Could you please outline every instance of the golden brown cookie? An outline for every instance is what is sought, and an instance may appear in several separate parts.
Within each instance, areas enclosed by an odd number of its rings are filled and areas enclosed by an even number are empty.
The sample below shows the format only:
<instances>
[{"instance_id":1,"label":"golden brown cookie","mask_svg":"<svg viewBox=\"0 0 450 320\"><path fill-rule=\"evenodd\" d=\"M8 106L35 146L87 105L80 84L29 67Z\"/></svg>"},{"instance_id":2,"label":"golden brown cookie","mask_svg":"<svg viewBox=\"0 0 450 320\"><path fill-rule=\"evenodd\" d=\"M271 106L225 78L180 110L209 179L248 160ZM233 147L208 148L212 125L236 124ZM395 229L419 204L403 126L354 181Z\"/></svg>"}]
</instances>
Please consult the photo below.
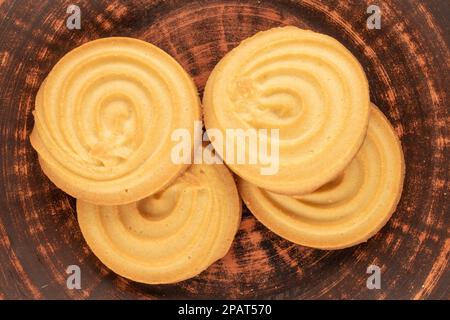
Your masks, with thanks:
<instances>
[{"instance_id":1,"label":"golden brown cookie","mask_svg":"<svg viewBox=\"0 0 450 320\"><path fill-rule=\"evenodd\" d=\"M230 168L242 178L260 187L279 193L293 195L310 193L335 178L348 165L359 149L366 133L369 113L369 89L365 73L356 58L340 43L335 39L326 35L289 26L261 32L246 40L226 55L215 67L207 83L203 100L205 125L207 129L219 129L225 137L227 129L268 129L279 129L279 171L275 174L262 174L262 168L266 166L261 160L257 165L249 163L240 164L227 154L226 148L221 148L216 141L212 141L216 150ZM268 136L269 150L276 141ZM247 145L245 150L247 159L251 153Z\"/></svg>"},{"instance_id":2,"label":"golden brown cookie","mask_svg":"<svg viewBox=\"0 0 450 320\"><path fill-rule=\"evenodd\" d=\"M233 177L224 165L192 165L187 171L165 190L132 204L117 206L98 206L77 200L78 221L83 235L94 254L109 268L120 275L135 281L151 284L178 282L195 276L226 254L230 247L240 222L241 212L241 204Z\"/></svg>"},{"instance_id":3,"label":"golden brown cookie","mask_svg":"<svg viewBox=\"0 0 450 320\"><path fill-rule=\"evenodd\" d=\"M374 105L371 110L367 136L363 145L352 162L337 179L327 184L311 194L303 196L291 196L279 195L259 188L241 179L238 184L240 193L247 206L256 217L267 227L282 237L298 244L321 249L336 249L348 247L366 241L381 229L387 222L395 210L401 195L405 170L403 153L400 142L386 117Z\"/></svg>"},{"instance_id":4,"label":"golden brown cookie","mask_svg":"<svg viewBox=\"0 0 450 320\"><path fill-rule=\"evenodd\" d=\"M44 173L60 188L72 196L91 203L106 205L114 205L128 203L141 199L164 188L188 167L184 164L176 164L171 161L171 135L174 129L185 128L193 135L193 122L200 119L200 106L196 88L192 80L178 63L166 53L152 44L137 39L116 37L100 39L84 44L65 55L53 68L41 86L36 99L35 126L30 138L32 144L39 154L39 160Z\"/></svg>"}]
</instances>

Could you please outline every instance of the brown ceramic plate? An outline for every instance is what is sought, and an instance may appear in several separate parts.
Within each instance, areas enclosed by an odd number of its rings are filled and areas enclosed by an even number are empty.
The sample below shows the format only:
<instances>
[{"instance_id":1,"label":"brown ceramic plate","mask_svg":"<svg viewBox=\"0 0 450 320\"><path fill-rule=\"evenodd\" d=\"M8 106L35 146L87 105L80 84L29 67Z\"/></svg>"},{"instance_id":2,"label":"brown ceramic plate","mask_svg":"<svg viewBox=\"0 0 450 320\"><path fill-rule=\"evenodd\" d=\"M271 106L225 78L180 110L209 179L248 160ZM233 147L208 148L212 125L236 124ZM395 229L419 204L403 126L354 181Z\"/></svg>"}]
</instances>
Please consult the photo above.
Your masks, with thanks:
<instances>
[{"instance_id":1,"label":"brown ceramic plate","mask_svg":"<svg viewBox=\"0 0 450 320\"><path fill-rule=\"evenodd\" d=\"M449 233L449 136L450 32L448 22L450 3L446 1L379 1L382 16L380 30L366 28L367 8L372 1L262 1L191 1L183 0L161 1L76 1L81 9L81 31L66 28L67 8L72 1L0 1L0 285L0 298L76 299L95 298L344 298L394 299L449 298L450 270L448 263L450 246ZM406 178L402 199L393 217L385 228L365 244L339 251L320 251L298 246L282 239L266 229L246 211L234 244L228 255L197 277L177 284L152 286L134 283L116 275L103 266L87 247L77 225L74 200L55 187L42 173L28 139L33 123L32 113L35 96L39 86L53 65L68 51L87 41L110 36L131 36L151 42L173 55L191 75L202 92L209 73L221 57L245 38L259 31L282 25L294 25L328 34L342 41L361 62L369 77L372 99L390 119L402 141L406 160ZM66 267L77 264L81 269L81 290L69 290L66 286ZM381 267L381 290L370 290L366 287L367 269L372 263Z\"/></svg>"}]
</instances>

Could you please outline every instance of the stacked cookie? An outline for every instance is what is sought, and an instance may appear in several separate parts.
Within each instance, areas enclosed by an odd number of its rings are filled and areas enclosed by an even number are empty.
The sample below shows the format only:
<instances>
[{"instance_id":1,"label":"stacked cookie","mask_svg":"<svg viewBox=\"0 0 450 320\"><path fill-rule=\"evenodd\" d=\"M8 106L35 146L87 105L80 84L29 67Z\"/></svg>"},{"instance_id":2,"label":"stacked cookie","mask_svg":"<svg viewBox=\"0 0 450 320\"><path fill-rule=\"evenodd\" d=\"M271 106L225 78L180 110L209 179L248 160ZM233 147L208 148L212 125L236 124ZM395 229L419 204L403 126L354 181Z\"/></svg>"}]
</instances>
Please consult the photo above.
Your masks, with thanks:
<instances>
[{"instance_id":1,"label":"stacked cookie","mask_svg":"<svg viewBox=\"0 0 450 320\"><path fill-rule=\"evenodd\" d=\"M178 63L165 52L146 42L128 38L106 38L87 43L66 54L53 68L41 86L36 97L35 126L30 138L32 144L38 153L41 166L46 175L61 189L73 197L99 205L118 205L138 200L169 185L188 166L172 163L170 156L170 137L174 129L183 128L192 131L192 123L200 118L200 104L194 83Z\"/></svg>"},{"instance_id":2,"label":"stacked cookie","mask_svg":"<svg viewBox=\"0 0 450 320\"><path fill-rule=\"evenodd\" d=\"M263 137L269 143L276 143L279 147L279 171L272 175L261 175L258 165L236 164L226 164L239 176L238 183L239 192L250 211L267 227L282 237L299 244L320 249L336 249L348 247L365 241L382 228L394 211L401 195L404 173L404 160L400 142L388 120L369 100L368 82L362 67L354 56L338 41L325 35L292 27L284 27L261 32L243 42L223 58L214 69L206 86L204 98L204 119L206 128L217 128L224 132L229 128L275 128L279 130L279 140L270 142L270 137ZM227 154L223 151L222 158L227 159Z\"/></svg>"},{"instance_id":3,"label":"stacked cookie","mask_svg":"<svg viewBox=\"0 0 450 320\"><path fill-rule=\"evenodd\" d=\"M82 232L90 248L104 264L117 273L133 280L145 283L171 283L181 281L197 275L228 252L240 223L241 205L233 178L224 165L192 165L185 173L180 176L167 188L142 200L121 206L101 206L77 200L78 221Z\"/></svg>"},{"instance_id":4,"label":"stacked cookie","mask_svg":"<svg viewBox=\"0 0 450 320\"><path fill-rule=\"evenodd\" d=\"M275 141L269 136L259 137L269 150L275 148L279 154L278 170L270 175L261 174L262 163L235 163L227 160L228 149L219 148L217 139L211 141L215 151L236 175L239 187L224 164L195 164L173 161L173 131L182 129L194 136L195 122L201 120L201 107L194 83L178 63L166 53L151 44L131 38L106 38L87 43L66 54L55 66L41 86L36 98L35 125L30 139L39 156L39 162L44 172L59 188L76 198L79 225L88 245L104 264L120 275L144 283L172 283L195 276L227 253L240 224L241 206L238 190L247 206L260 221L277 234L295 243L322 249L344 248L367 240L385 224L394 210L401 194L404 172L403 156L400 143L387 119L369 100L368 82L360 64L348 50L332 37L291 27L263 31L244 41L218 63L207 82L203 103L204 127L226 135L228 129L278 129L280 138ZM255 151L248 148L243 150L246 156ZM195 141L191 141L190 148L194 153Z\"/></svg>"},{"instance_id":5,"label":"stacked cookie","mask_svg":"<svg viewBox=\"0 0 450 320\"><path fill-rule=\"evenodd\" d=\"M39 156L39 162L45 174L61 189L77 199L78 222L88 245L104 264L120 275L144 283L172 283L195 276L227 253L240 223L241 204L233 177L224 165L193 165L174 163L171 158L171 135L174 130L184 129L193 134L193 123L201 118L200 104L196 87L191 79L179 64L165 52L146 42L128 38L108 38L87 43L68 53L57 63L41 86L36 99L35 126L30 139Z\"/></svg>"}]
</instances>

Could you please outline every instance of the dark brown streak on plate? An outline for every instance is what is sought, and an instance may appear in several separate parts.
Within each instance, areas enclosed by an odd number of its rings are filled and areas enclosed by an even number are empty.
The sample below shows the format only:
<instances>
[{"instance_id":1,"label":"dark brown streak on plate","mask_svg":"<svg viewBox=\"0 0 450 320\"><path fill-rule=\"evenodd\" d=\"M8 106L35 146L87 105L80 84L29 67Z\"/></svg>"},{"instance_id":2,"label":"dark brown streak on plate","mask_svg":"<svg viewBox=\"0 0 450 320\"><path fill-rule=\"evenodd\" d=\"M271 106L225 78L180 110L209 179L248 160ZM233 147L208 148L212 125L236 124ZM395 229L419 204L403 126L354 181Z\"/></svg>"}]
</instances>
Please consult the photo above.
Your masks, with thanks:
<instances>
[{"instance_id":1,"label":"dark brown streak on plate","mask_svg":"<svg viewBox=\"0 0 450 320\"><path fill-rule=\"evenodd\" d=\"M0 1L0 164L1 177L0 192L0 299L53 298L74 299L97 298L115 299L192 298L344 298L395 299L450 298L449 241L449 92L450 75L449 30L446 22L450 13L450 5L445 1L381 1L382 19L381 30L366 30L367 8L371 1L267 1L188 1L180 0L158 1L78 1L82 14L82 30L69 30L65 27L66 9L72 1L24 1ZM319 251L295 245L270 232L245 209L241 227L229 253L199 276L177 284L149 286L132 282L113 274L93 255L85 244L77 225L74 200L56 188L42 173L28 139L33 123L34 99L39 86L54 64L67 52L85 42L107 36L131 36L151 42L170 53L191 75L202 93L209 74L217 62L242 40L258 31L289 24L326 33L340 40L358 57L367 72L371 89L371 98L393 123L404 147L407 169L404 191L398 209L386 227L367 243L340 251ZM72 264L80 265L82 272L82 290L67 290L65 269ZM382 271L382 290L366 289L366 269L371 264L379 265Z\"/></svg>"}]
</instances>

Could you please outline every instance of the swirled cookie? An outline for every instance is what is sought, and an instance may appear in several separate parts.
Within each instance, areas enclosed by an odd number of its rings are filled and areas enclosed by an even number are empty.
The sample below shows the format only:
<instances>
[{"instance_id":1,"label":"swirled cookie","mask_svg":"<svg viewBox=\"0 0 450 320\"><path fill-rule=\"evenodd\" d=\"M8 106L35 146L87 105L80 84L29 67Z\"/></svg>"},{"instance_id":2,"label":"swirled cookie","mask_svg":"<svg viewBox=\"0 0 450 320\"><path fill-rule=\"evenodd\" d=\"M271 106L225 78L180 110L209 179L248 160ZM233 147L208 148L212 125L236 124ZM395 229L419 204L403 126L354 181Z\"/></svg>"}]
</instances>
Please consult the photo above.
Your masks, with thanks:
<instances>
[{"instance_id":1,"label":"swirled cookie","mask_svg":"<svg viewBox=\"0 0 450 320\"><path fill-rule=\"evenodd\" d=\"M369 113L369 89L365 73L356 58L341 44L332 37L290 26L261 32L246 40L226 55L216 66L207 82L203 101L204 105L204 118L206 129L219 129L225 137L228 129L243 129L268 130L266 135L258 137L259 143L267 141L269 151L274 145L279 151L279 170L274 174L262 174L262 169L265 165L261 160L257 164L233 162L226 149L218 145L217 141L211 140L217 153L222 157L230 168L242 178L265 189L284 194L295 195L310 193L335 178L348 165L359 149L366 133ZM279 129L279 138L276 142L268 132L274 129ZM247 143L246 158L254 151L250 151ZM234 149L240 148L234 144Z\"/></svg>"},{"instance_id":2,"label":"swirled cookie","mask_svg":"<svg viewBox=\"0 0 450 320\"><path fill-rule=\"evenodd\" d=\"M364 242L380 230L387 222L395 210L401 195L404 175L404 160L400 142L389 122L374 105L371 110L367 136L363 145L352 162L337 179L325 185L311 194L303 196L293 196L279 195L259 188L241 179L238 184L239 191L246 205L259 220L270 229L282 237L299 244L320 249L335 249L344 248Z\"/></svg>"},{"instance_id":3,"label":"swirled cookie","mask_svg":"<svg viewBox=\"0 0 450 320\"><path fill-rule=\"evenodd\" d=\"M84 44L65 55L53 68L41 86L36 99L35 126L30 138L33 147L37 150L41 166L45 174L62 190L79 199L96 204L113 205L129 203L143 198L164 188L188 167L184 164L174 164L171 160L171 133L176 128L184 128L193 134L193 121L200 119L200 103L195 85L180 65L164 51L146 42L137 39L116 37L100 39Z\"/></svg>"},{"instance_id":4,"label":"swirled cookie","mask_svg":"<svg viewBox=\"0 0 450 320\"><path fill-rule=\"evenodd\" d=\"M119 206L98 206L77 200L78 220L83 236L94 253L105 265L118 274L135 281L151 284L178 282L195 276L226 254L230 247L240 222L241 204L233 177L224 165L192 165L185 173L178 178L166 189L135 203Z\"/></svg>"}]
</instances>

